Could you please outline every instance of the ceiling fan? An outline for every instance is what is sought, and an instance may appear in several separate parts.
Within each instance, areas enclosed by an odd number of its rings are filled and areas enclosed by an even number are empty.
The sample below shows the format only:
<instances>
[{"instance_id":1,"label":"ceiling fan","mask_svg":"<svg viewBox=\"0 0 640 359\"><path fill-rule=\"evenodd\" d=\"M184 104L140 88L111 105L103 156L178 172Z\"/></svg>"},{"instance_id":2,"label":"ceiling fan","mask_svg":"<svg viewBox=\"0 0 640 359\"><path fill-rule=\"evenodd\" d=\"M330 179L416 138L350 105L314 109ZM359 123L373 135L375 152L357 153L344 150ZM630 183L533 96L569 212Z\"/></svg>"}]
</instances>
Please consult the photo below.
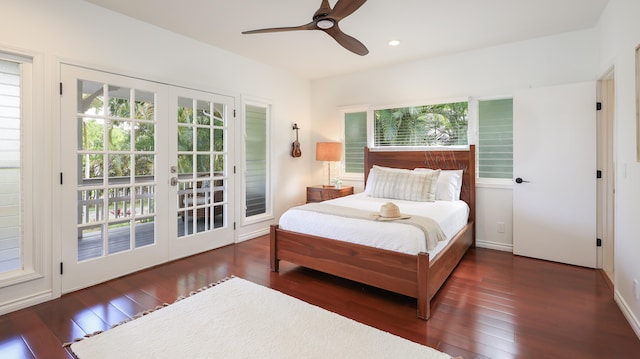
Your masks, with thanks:
<instances>
[{"instance_id":1,"label":"ceiling fan","mask_svg":"<svg viewBox=\"0 0 640 359\"><path fill-rule=\"evenodd\" d=\"M358 40L344 33L338 26L338 22L344 18L350 15L364 4L367 0L338 0L333 9L330 6L328 0L322 0L321 6L314 14L311 22L304 25L293 27L288 27L270 28L247 31L242 32L242 34L248 34L289 31L306 30L321 30L331 36L341 45L348 50L359 55L363 56L369 53L368 49Z\"/></svg>"}]
</instances>

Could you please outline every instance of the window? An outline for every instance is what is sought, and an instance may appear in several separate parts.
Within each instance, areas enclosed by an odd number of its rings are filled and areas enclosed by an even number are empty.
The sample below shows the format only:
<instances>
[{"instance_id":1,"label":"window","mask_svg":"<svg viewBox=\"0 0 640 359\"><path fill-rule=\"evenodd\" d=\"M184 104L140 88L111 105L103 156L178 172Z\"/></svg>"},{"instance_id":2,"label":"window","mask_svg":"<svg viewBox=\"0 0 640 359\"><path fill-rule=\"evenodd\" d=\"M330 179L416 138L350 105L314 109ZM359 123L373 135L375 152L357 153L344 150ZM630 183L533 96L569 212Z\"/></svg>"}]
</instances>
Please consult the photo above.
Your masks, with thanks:
<instances>
[{"instance_id":1,"label":"window","mask_svg":"<svg viewBox=\"0 0 640 359\"><path fill-rule=\"evenodd\" d=\"M0 193L0 273L22 268L20 237L20 229L21 225L20 218L20 184L21 172L20 149L21 128L20 113L20 64L12 61L0 60L0 182L2 189Z\"/></svg>"},{"instance_id":2,"label":"window","mask_svg":"<svg viewBox=\"0 0 640 359\"><path fill-rule=\"evenodd\" d=\"M480 100L478 106L478 178L511 179L513 175L513 99L499 99L495 100Z\"/></svg>"},{"instance_id":3,"label":"window","mask_svg":"<svg viewBox=\"0 0 640 359\"><path fill-rule=\"evenodd\" d=\"M353 112L344 114L344 163L345 173L356 173L360 174L364 173L364 148L367 144L367 112Z\"/></svg>"},{"instance_id":4,"label":"window","mask_svg":"<svg viewBox=\"0 0 640 359\"><path fill-rule=\"evenodd\" d=\"M268 105L260 103L246 102L244 105L244 117L245 136L244 143L245 149L244 153L245 159L244 196L245 209L244 218L248 218L259 219L259 216L271 215L271 209L269 191L269 151L268 134L270 114Z\"/></svg>"},{"instance_id":5,"label":"window","mask_svg":"<svg viewBox=\"0 0 640 359\"><path fill-rule=\"evenodd\" d=\"M467 135L468 129L468 102L455 102L449 103L375 110L374 115L374 147L382 147L399 146L403 147L412 146L445 146L468 145Z\"/></svg>"},{"instance_id":6,"label":"window","mask_svg":"<svg viewBox=\"0 0 640 359\"><path fill-rule=\"evenodd\" d=\"M0 53L0 278L8 280L6 284L14 283L12 279L24 276L25 281L34 271L34 266L41 267L34 262L34 248L32 222L32 175L31 170L30 147L32 142L30 130L31 126L30 120L32 67L31 60L17 56Z\"/></svg>"}]
</instances>

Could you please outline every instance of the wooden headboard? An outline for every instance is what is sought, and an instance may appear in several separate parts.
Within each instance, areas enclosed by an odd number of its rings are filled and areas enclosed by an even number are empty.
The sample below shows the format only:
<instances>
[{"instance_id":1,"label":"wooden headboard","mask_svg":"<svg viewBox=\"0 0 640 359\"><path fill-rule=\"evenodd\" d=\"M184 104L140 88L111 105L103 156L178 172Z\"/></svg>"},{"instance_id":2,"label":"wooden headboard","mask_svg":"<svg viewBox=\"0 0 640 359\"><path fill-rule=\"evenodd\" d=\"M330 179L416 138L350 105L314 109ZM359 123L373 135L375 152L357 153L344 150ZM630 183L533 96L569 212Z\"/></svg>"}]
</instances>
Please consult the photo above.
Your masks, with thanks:
<instances>
[{"instance_id":1,"label":"wooden headboard","mask_svg":"<svg viewBox=\"0 0 640 359\"><path fill-rule=\"evenodd\" d=\"M421 167L426 168L449 170L463 170L463 181L461 193L461 199L469 205L470 211L469 221L475 221L475 145L470 145L468 150L442 150L420 151L385 151L371 150L366 146L364 150L365 175L364 179L365 186L371 167L375 165L386 167L397 168L413 169Z\"/></svg>"}]
</instances>

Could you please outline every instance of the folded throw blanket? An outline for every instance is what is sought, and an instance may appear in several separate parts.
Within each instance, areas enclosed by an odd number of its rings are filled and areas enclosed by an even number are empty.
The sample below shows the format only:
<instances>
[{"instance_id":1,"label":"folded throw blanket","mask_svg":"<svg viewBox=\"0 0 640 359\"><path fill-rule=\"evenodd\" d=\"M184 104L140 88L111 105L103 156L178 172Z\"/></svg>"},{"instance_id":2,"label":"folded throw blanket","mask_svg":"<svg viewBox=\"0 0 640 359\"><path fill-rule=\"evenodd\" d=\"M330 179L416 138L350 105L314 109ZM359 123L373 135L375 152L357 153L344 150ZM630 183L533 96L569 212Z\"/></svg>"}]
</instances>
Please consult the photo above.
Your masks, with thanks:
<instances>
[{"instance_id":1,"label":"folded throw blanket","mask_svg":"<svg viewBox=\"0 0 640 359\"><path fill-rule=\"evenodd\" d=\"M432 250L436 246L438 242L446 240L446 237L438 223L431 218L421 216L411 215L410 218L388 221L388 223L400 223L415 226L423 231L428 250ZM377 221L376 216L371 212L364 210L319 202L317 203L310 203L296 207L296 209L316 212L326 214L350 218Z\"/></svg>"}]
</instances>

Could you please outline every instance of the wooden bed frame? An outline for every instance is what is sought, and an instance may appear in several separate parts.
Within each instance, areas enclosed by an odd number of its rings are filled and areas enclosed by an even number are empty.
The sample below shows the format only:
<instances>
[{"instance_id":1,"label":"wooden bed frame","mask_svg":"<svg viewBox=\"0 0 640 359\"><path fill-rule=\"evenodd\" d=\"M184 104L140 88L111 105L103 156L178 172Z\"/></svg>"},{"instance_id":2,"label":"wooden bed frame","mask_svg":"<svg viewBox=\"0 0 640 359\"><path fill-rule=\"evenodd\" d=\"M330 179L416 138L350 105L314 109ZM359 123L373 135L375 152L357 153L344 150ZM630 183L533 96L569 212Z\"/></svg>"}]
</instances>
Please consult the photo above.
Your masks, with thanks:
<instances>
[{"instance_id":1,"label":"wooden bed frame","mask_svg":"<svg viewBox=\"0 0 640 359\"><path fill-rule=\"evenodd\" d=\"M470 207L469 223L433 258L429 258L429 253L422 252L416 255L412 255L345 242L279 229L278 225L272 225L270 231L270 263L272 271L278 272L280 259L306 267L380 288L412 297L417 299L417 317L427 320L430 315L430 302L469 248L475 244L475 146L471 145L468 150L426 151L371 151L365 147L365 184L372 165L388 167L413 169L419 167L450 170L457 169L464 170L461 197Z\"/></svg>"}]
</instances>

